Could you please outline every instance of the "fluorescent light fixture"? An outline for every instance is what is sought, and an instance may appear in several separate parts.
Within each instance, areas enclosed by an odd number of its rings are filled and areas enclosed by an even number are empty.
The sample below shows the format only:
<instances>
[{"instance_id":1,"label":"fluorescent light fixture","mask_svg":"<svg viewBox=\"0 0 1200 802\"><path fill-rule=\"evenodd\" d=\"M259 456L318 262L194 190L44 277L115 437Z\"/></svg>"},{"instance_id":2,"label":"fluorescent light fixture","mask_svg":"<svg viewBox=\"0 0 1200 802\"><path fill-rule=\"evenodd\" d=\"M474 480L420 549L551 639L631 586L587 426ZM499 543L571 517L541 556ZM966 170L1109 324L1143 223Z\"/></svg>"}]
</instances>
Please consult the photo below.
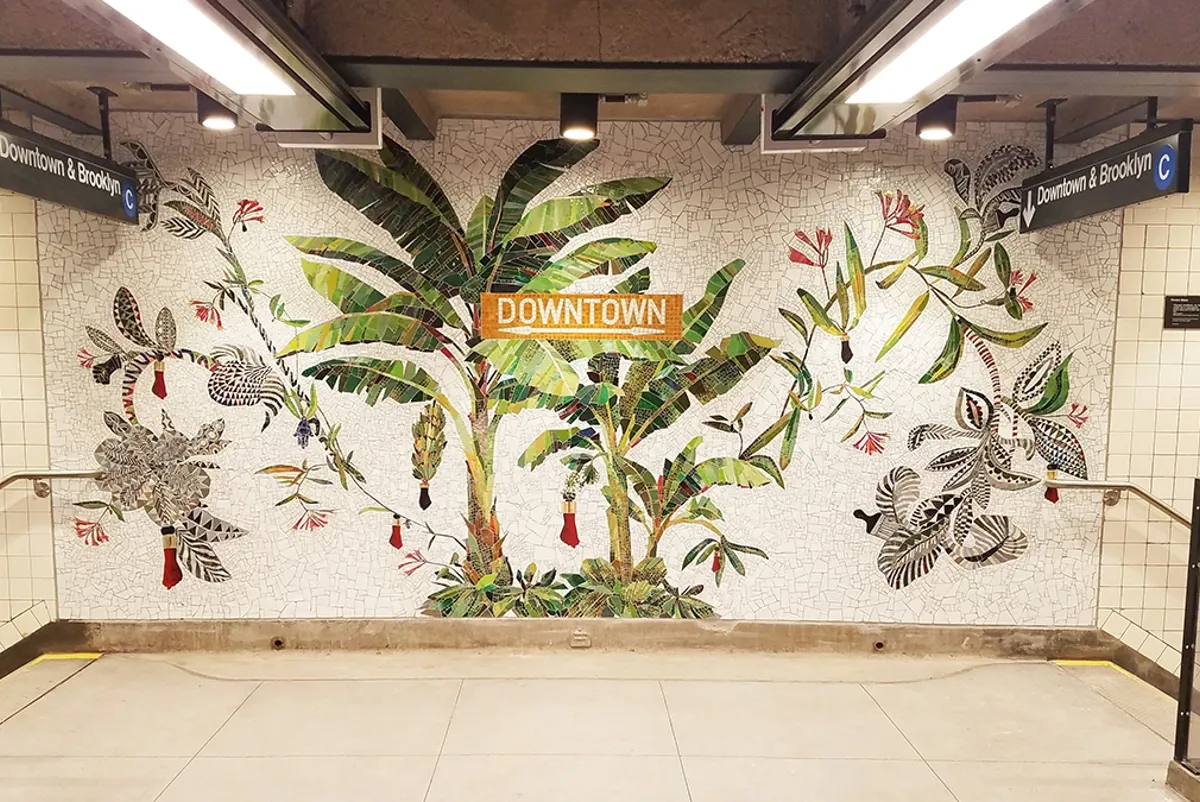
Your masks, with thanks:
<instances>
[{"instance_id":1,"label":"fluorescent light fixture","mask_svg":"<svg viewBox=\"0 0 1200 802\"><path fill-rule=\"evenodd\" d=\"M854 104L890 104L907 102L1053 1L1049 0L963 0L959 5L943 17L851 95L847 102Z\"/></svg>"},{"instance_id":2,"label":"fluorescent light fixture","mask_svg":"<svg viewBox=\"0 0 1200 802\"><path fill-rule=\"evenodd\" d=\"M241 95L261 95L292 96L296 93L263 59L221 26L191 0L104 0L105 3L234 93Z\"/></svg>"}]
</instances>

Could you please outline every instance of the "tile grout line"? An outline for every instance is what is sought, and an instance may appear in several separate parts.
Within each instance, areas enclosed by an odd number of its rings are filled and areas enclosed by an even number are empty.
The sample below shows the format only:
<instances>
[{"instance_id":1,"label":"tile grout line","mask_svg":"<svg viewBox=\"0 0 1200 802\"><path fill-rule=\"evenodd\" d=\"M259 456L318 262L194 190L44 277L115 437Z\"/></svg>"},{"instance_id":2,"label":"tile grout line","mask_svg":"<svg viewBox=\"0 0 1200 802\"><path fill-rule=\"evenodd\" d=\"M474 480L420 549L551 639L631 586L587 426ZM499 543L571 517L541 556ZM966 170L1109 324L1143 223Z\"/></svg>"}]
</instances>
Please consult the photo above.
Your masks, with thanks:
<instances>
[{"instance_id":1,"label":"tile grout line","mask_svg":"<svg viewBox=\"0 0 1200 802\"><path fill-rule=\"evenodd\" d=\"M153 802L158 802L174 783L199 755L229 722L261 687L264 683L259 681L247 696L242 700L222 723L188 759L180 769L154 798Z\"/></svg>"},{"instance_id":2,"label":"tile grout line","mask_svg":"<svg viewBox=\"0 0 1200 802\"><path fill-rule=\"evenodd\" d=\"M665 689L661 680L657 681L664 704L664 708L667 714L668 720L676 750L676 754L679 764L689 802L692 802L693 798L687 774L675 729L673 720L670 713L669 703L665 694Z\"/></svg>"},{"instance_id":3,"label":"tile grout line","mask_svg":"<svg viewBox=\"0 0 1200 802\"><path fill-rule=\"evenodd\" d=\"M1051 663L1059 672L1070 677L1084 687L1092 694L1123 713L1123 714L1137 723L1171 746L1175 746L1172 738L1165 737L1146 722L1140 719L1124 706L1109 698L1090 685L1076 672L1067 671L1065 667L1055 663ZM1141 683L1145 682L1136 677L1132 677L1133 681Z\"/></svg>"},{"instance_id":4,"label":"tile grout line","mask_svg":"<svg viewBox=\"0 0 1200 802\"><path fill-rule=\"evenodd\" d=\"M946 782L931 764L929 760L919 750L904 731L892 718L876 697L870 692L865 683L859 683L859 686L863 691L874 703L879 710L919 757L921 761L942 786L955 802L960 800Z\"/></svg>"},{"instance_id":5,"label":"tile grout line","mask_svg":"<svg viewBox=\"0 0 1200 802\"><path fill-rule=\"evenodd\" d=\"M422 798L423 802L427 802L432 788L448 736L462 691L466 679L459 679L459 682L455 697L443 736L439 745L425 793Z\"/></svg>"},{"instance_id":6,"label":"tile grout line","mask_svg":"<svg viewBox=\"0 0 1200 802\"><path fill-rule=\"evenodd\" d=\"M71 680L76 677L89 667L97 662L98 658L89 661L84 665L69 675L60 680L12 713L0 720L0 725L6 723L10 720Z\"/></svg>"}]
</instances>

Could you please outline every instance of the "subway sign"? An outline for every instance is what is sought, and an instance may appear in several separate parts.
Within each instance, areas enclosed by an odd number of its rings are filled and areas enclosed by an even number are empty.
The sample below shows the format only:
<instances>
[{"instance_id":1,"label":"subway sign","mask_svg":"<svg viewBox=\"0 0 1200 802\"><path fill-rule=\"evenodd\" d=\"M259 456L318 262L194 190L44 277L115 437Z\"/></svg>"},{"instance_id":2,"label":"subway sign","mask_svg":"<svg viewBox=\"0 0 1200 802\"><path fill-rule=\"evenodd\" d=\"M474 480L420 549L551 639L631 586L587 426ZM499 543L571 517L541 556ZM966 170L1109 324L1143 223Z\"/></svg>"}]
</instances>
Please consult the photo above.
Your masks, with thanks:
<instances>
[{"instance_id":1,"label":"subway sign","mask_svg":"<svg viewBox=\"0 0 1200 802\"><path fill-rule=\"evenodd\" d=\"M1168 195L1189 192L1192 121L1187 120L1151 129L1134 138L1030 178L1022 184L1021 231L1026 232L1042 229Z\"/></svg>"},{"instance_id":2,"label":"subway sign","mask_svg":"<svg viewBox=\"0 0 1200 802\"><path fill-rule=\"evenodd\" d=\"M533 293L484 293L481 298L482 336L486 339L567 339L676 341L682 337L683 297L677 294L615 294Z\"/></svg>"},{"instance_id":3,"label":"subway sign","mask_svg":"<svg viewBox=\"0 0 1200 802\"><path fill-rule=\"evenodd\" d=\"M111 161L69 146L0 120L0 188L83 211L97 214L125 223L136 224L138 220L137 180L133 172Z\"/></svg>"}]
</instances>

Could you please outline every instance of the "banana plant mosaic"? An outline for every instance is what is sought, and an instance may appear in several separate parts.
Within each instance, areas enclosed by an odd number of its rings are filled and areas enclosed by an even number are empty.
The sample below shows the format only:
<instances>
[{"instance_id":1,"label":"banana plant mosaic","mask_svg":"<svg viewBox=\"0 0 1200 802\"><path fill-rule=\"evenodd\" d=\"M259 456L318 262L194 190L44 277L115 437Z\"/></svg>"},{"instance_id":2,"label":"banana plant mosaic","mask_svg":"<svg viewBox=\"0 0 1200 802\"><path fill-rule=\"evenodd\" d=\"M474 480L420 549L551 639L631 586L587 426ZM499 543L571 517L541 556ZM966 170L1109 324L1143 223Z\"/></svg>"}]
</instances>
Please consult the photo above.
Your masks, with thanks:
<instances>
[{"instance_id":1,"label":"banana plant mosaic","mask_svg":"<svg viewBox=\"0 0 1200 802\"><path fill-rule=\"evenodd\" d=\"M644 293L651 287L653 241L601 235L607 224L637 213L670 185L669 177L630 176L554 195L554 184L599 145L551 138L528 146L463 222L438 182L405 147L388 139L376 159L345 152L316 151L316 168L329 191L394 241L394 249L329 235L288 235L299 272L327 307L324 319L299 319L239 257L239 238L268 214L256 199L239 200L226 223L212 187L196 171L168 181L141 144L127 143L147 198L143 229L212 245L225 267L188 306L198 323L223 329L232 313L251 323L258 346L221 345L204 354L178 346L174 316L164 308L148 334L131 290L118 290L112 315L121 339L91 326L80 361L103 386L121 371L121 413L104 415L114 436L96 451L110 499L78 502L101 515L75 521L76 533L89 546L107 541L106 520L141 508L163 530L165 587L178 583L182 568L204 582L230 579L212 545L247 532L212 515L205 506L224 423L218 419L190 438L175 429L168 415L168 363L208 370L208 398L221 407L262 407L264 432L286 410L296 448L315 457L266 464L256 473L282 489L278 505L297 509L296 533L323 529L336 513L322 495L341 489L363 497L362 514L391 516L386 548L405 549L405 535L419 534L423 547L401 553L403 575L434 574L424 613L443 616L588 616L706 618L717 614L691 572L702 568L719 587L731 571L745 578L769 553L735 535L711 489L784 487L806 424L836 425L841 442L871 458L890 449L887 360L920 320L938 316L946 338L918 382L944 382L970 353L981 361L991 386L959 390L950 423L928 422L909 431L905 445L914 453L938 442L948 447L922 465L922 472L949 474L938 492L925 496L919 470L895 466L879 480L875 512L854 511L881 545L877 563L885 581L899 591L928 573L943 554L963 568L983 568L1016 559L1029 548L1029 536L1009 517L988 512L995 493L1028 490L1041 482L1024 460L1086 479L1086 454L1070 427L1086 423L1086 407L1069 402L1071 356L1051 343L1006 385L991 349L1022 349L1039 337L1046 323L1029 325L1036 276L1017 269L1005 245L1020 203L1013 183L1038 160L1022 146L998 147L973 169L957 159L944 166L959 198L957 252L944 264L930 263L932 232L925 208L902 190L877 193L879 226L866 251L852 225L796 231L785 256L808 272L794 304L778 310L790 333L783 343L750 330L709 338L745 264L738 258L713 271L702 294L687 305L678 341L485 340L480 331L481 293L568 293L579 281L609 277L613 293ZM563 465L561 542L583 554L576 570L513 568L505 544L520 536L520 522L501 527L495 490L497 436L506 418L533 409L554 412L562 422L526 444L514 467L545 473L552 458ZM447 502L437 491L437 475L450 442L468 468L461 534L435 531L359 468L351 442L368 435L332 418L320 399L331 390L377 404L421 405L412 430L411 466L420 511ZM690 438L658 468L649 464L644 444L720 398L734 406L700 421L716 434ZM789 386L778 413L758 432L746 426L757 400L737 397L752 370L778 375ZM876 354L856 353L856 340L882 295L900 296L904 313ZM138 420L135 391L139 378L152 369L154 393L163 403L161 435ZM575 505L592 496L604 506L607 532L580 531ZM816 375L813 356L828 348L842 365L838 376ZM664 561L668 540L687 553L674 567ZM671 567L685 577L677 586L668 581ZM352 347L369 343L374 357Z\"/></svg>"}]
</instances>

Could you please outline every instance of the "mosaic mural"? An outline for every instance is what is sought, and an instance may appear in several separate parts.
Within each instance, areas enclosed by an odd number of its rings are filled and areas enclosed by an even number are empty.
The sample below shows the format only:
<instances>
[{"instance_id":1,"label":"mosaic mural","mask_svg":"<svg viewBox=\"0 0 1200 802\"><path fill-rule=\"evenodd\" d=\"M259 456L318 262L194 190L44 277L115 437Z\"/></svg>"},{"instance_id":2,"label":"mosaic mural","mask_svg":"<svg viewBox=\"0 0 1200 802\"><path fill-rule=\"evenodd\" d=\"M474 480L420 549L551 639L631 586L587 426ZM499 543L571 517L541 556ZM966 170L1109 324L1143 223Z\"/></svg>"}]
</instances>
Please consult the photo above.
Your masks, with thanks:
<instances>
[{"instance_id":1,"label":"mosaic mural","mask_svg":"<svg viewBox=\"0 0 1200 802\"><path fill-rule=\"evenodd\" d=\"M111 435L95 450L107 498L80 497L71 526L71 559L133 536L140 508L160 530L166 591L188 574L200 583L261 586L272 565L243 559L231 570L221 559L232 539L278 554L271 540L317 538L333 530L352 561L392 561L390 586L406 589L391 614L526 616L908 618L900 612L807 612L812 600L784 611L748 602L761 582L796 587L831 546L874 574L852 569L860 588L809 583L802 595L893 595L903 606L960 580L938 568L942 556L960 576L992 573L959 608L977 610L1019 576L1001 569L1042 551L1030 576L1078 562L1065 608L1020 615L1028 623L1076 621L1094 590L1094 512L1040 490L1047 469L1086 479L1098 435L1084 429L1106 366L1108 339L1099 329L1083 337L1042 315L1047 259L1016 242L1017 182L1039 162L1026 146L1006 143L927 167L921 183L876 181L867 198L832 211L788 206L775 215L791 233L737 248L714 246L711 226L659 239L675 186L694 196L707 163L673 159L684 171L621 169L619 153L593 181L586 165L605 143L526 138L516 129L502 144L511 155L490 187L445 186L446 156L425 164L417 151L389 139L378 157L346 152L269 153L257 162L294 179L299 169L314 216L292 212L281 179L244 196L203 165L160 157L152 141L126 141L146 199L141 231L123 236L117 254L176 241L180 268L169 286L137 280L151 265L109 270L113 336L96 316L48 325L56 344L74 335L77 360L97 390L90 393ZM487 340L480 335L480 293L646 292L685 291L682 336L677 340ZM225 407L238 417L238 439L223 440L226 419L197 423L190 438L171 422ZM136 299L147 282L155 298L170 299L147 333ZM842 494L835 519L795 500L813 492ZM243 444L235 477L212 458L233 442ZM341 595L342 615L387 612ZM72 265L80 256L51 237L42 247ZM147 404L162 416L157 434L138 415ZM321 571L337 571L338 553L326 551ZM732 188L754 178L719 178ZM254 524L229 524L213 510ZM854 465L851 485L837 465ZM153 375L148 395L137 380Z\"/></svg>"}]
</instances>

